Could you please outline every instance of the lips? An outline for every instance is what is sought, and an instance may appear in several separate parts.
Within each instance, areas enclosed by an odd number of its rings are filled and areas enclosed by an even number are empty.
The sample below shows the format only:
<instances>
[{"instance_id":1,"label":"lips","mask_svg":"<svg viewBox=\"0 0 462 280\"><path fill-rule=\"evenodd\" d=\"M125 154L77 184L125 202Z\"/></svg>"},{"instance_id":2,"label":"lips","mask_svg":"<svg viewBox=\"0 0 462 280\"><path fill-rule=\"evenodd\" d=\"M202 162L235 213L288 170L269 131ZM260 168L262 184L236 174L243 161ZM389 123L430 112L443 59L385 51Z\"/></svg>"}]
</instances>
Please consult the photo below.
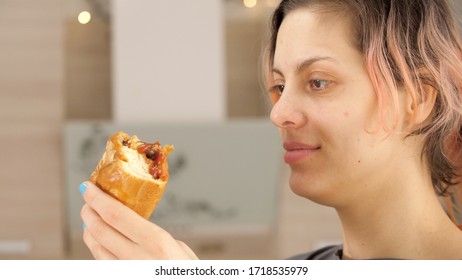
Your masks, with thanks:
<instances>
[{"instance_id":1,"label":"lips","mask_svg":"<svg viewBox=\"0 0 462 280\"><path fill-rule=\"evenodd\" d=\"M283 146L286 151L285 155L284 156L284 161L288 164L294 164L301 161L306 158L311 156L315 153L320 150L320 146L309 145L301 142L291 141L287 141L283 143Z\"/></svg>"}]
</instances>

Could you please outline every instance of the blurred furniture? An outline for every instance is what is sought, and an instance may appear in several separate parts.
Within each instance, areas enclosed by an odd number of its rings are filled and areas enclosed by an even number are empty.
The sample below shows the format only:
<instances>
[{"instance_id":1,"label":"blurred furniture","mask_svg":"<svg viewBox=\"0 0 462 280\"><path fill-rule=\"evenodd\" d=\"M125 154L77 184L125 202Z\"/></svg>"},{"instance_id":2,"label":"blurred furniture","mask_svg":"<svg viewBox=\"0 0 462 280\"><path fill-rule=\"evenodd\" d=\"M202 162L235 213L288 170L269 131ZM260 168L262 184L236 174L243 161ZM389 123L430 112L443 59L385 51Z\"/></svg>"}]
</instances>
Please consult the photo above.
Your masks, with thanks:
<instances>
[{"instance_id":1,"label":"blurred furniture","mask_svg":"<svg viewBox=\"0 0 462 280\"><path fill-rule=\"evenodd\" d=\"M62 12L60 0L44 0L40 1L30 0L6 0L0 2L0 136L2 144L0 148L1 161L0 166L0 258L58 259L65 257L64 251L63 200L61 169L61 134L63 110L63 100L62 89L63 83Z\"/></svg>"}]
</instances>

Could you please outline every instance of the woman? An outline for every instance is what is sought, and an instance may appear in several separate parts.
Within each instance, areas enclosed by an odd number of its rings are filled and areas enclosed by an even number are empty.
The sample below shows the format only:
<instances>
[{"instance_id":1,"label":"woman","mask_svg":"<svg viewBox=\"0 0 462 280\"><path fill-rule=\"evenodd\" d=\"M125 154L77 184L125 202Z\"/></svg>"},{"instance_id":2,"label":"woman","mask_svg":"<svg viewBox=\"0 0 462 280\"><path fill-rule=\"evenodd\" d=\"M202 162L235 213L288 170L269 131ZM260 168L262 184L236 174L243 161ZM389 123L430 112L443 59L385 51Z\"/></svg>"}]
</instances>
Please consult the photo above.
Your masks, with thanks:
<instances>
[{"instance_id":1,"label":"woman","mask_svg":"<svg viewBox=\"0 0 462 280\"><path fill-rule=\"evenodd\" d=\"M286 152L283 160L291 167L290 186L296 194L318 203L335 208L343 227L343 245L330 247L294 257L309 259L367 259L388 258L411 259L462 259L462 233L450 217L453 212L444 210L436 194L457 197L457 184L460 177L462 135L462 69L460 41L446 2L441 0L284 0L273 14L272 34L266 57L266 78L273 106L270 119L280 130ZM83 239L96 258L197 258L185 244L175 240L166 232L128 210L87 182L82 195L87 203L83 208L81 216L87 226Z\"/></svg>"}]
</instances>

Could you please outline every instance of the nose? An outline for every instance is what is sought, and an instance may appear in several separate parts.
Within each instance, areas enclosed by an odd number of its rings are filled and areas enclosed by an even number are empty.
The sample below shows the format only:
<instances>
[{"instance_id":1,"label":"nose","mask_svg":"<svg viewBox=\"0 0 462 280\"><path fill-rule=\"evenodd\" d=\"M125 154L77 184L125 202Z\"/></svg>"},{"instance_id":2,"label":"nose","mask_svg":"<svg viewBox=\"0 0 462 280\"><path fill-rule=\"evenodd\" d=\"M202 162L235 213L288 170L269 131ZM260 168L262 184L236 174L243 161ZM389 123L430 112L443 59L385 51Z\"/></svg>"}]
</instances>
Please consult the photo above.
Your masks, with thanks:
<instances>
[{"instance_id":1,"label":"nose","mask_svg":"<svg viewBox=\"0 0 462 280\"><path fill-rule=\"evenodd\" d=\"M307 117L303 109L303 103L296 96L292 96L288 91L287 87L284 92L279 99L274 105L271 111L270 118L274 125L280 128L290 128L295 129L304 126L307 120Z\"/></svg>"}]
</instances>

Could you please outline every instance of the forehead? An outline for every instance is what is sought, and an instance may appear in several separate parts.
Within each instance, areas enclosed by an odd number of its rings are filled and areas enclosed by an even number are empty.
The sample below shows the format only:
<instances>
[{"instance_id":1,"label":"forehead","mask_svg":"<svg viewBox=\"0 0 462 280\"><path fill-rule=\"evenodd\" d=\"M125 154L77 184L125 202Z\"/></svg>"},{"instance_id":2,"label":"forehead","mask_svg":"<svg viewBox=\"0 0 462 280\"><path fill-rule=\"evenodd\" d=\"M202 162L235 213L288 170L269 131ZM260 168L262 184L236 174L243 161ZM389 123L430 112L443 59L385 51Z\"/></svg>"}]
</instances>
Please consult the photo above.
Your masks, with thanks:
<instances>
[{"instance_id":1,"label":"forehead","mask_svg":"<svg viewBox=\"0 0 462 280\"><path fill-rule=\"evenodd\" d=\"M335 12L318 11L310 8L301 8L289 13L285 18L280 26L277 38L274 60L275 66L295 60L305 59L311 56L323 56L333 57L345 55L351 55L352 52L358 55L358 50L354 43L356 40L353 30L351 21L345 13Z\"/></svg>"}]
</instances>

